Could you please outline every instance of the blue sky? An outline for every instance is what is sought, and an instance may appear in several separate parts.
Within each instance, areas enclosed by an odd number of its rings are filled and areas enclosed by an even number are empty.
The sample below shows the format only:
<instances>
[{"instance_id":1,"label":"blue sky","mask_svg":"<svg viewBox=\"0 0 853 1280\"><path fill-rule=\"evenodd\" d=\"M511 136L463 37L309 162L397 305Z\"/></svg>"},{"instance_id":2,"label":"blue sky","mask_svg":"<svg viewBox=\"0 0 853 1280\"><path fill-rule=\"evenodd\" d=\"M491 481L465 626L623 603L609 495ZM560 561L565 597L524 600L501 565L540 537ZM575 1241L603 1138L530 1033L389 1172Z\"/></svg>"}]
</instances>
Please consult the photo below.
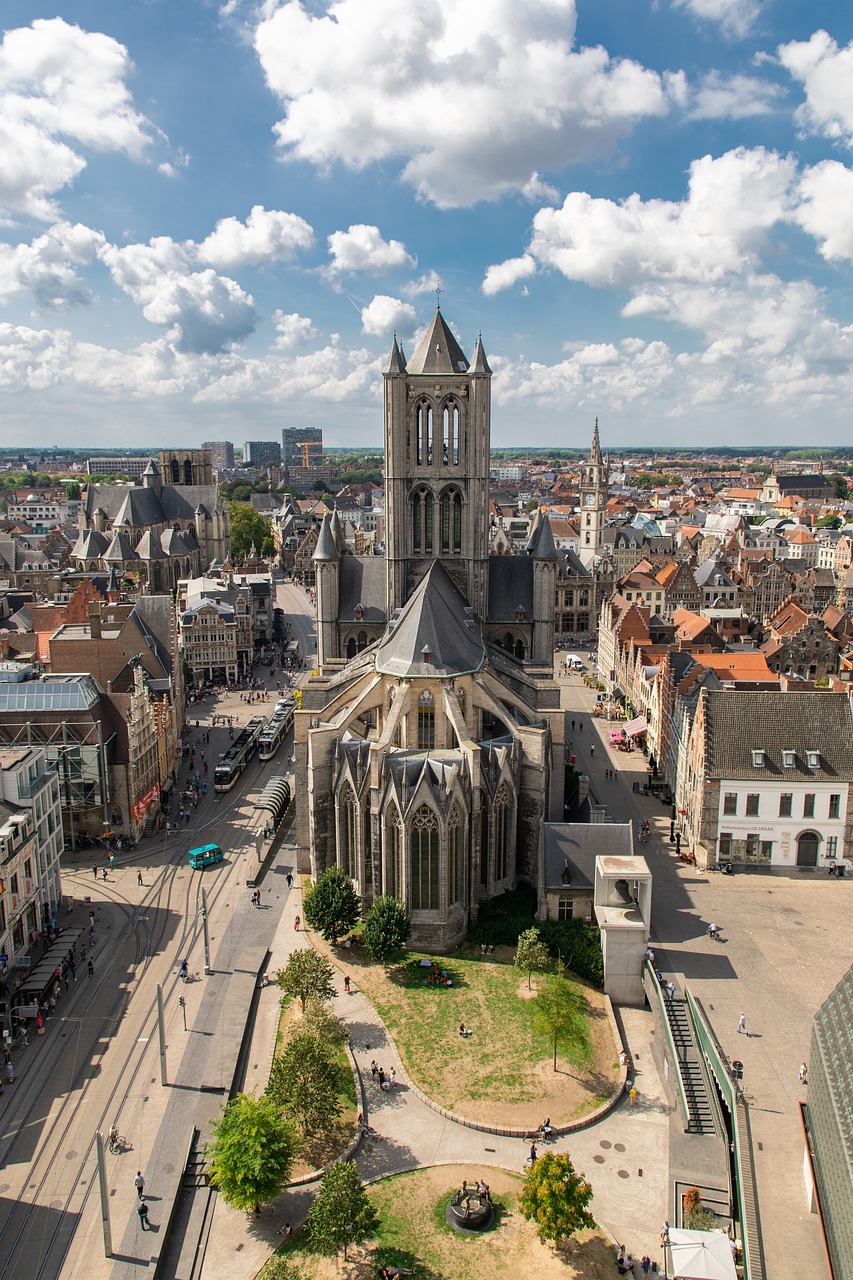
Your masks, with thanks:
<instances>
[{"instance_id":1,"label":"blue sky","mask_svg":"<svg viewBox=\"0 0 853 1280\"><path fill-rule=\"evenodd\" d=\"M545 0L262 0L139 0L135 3L5 0L0 65L0 445L139 446L277 437L282 425L320 425L329 444L356 446L381 443L381 371L395 330L409 353L433 311L440 280L442 309L469 355L480 330L494 371L492 440L495 446L584 444L598 415L605 444L849 444L853 385L853 6L832 0Z\"/></svg>"}]
</instances>

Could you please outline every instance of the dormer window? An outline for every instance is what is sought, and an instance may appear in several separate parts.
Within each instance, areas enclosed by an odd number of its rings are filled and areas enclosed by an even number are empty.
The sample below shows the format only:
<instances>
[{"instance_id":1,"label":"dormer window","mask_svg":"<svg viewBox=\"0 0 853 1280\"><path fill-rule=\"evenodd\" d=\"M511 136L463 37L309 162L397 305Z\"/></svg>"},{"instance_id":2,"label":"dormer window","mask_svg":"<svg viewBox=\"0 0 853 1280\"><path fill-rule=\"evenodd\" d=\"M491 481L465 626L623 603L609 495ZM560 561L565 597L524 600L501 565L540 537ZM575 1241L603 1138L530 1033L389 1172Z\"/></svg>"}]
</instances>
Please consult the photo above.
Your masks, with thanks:
<instances>
[{"instance_id":1,"label":"dormer window","mask_svg":"<svg viewBox=\"0 0 853 1280\"><path fill-rule=\"evenodd\" d=\"M357 621L361 621L364 615L364 611L363 607L361 603L356 605L354 612L354 616Z\"/></svg>"},{"instance_id":2,"label":"dormer window","mask_svg":"<svg viewBox=\"0 0 853 1280\"><path fill-rule=\"evenodd\" d=\"M782 762L784 768L792 768L796 767L796 751L789 749L783 749L782 754Z\"/></svg>"},{"instance_id":3,"label":"dormer window","mask_svg":"<svg viewBox=\"0 0 853 1280\"><path fill-rule=\"evenodd\" d=\"M518 606L516 610L516 620L520 623L524 622L526 615L526 611L522 606Z\"/></svg>"},{"instance_id":4,"label":"dormer window","mask_svg":"<svg viewBox=\"0 0 853 1280\"><path fill-rule=\"evenodd\" d=\"M752 749L752 763L754 768L765 768L765 749Z\"/></svg>"},{"instance_id":5,"label":"dormer window","mask_svg":"<svg viewBox=\"0 0 853 1280\"><path fill-rule=\"evenodd\" d=\"M808 769L813 770L820 769L821 765L821 754L819 750L808 750L806 751Z\"/></svg>"}]
</instances>

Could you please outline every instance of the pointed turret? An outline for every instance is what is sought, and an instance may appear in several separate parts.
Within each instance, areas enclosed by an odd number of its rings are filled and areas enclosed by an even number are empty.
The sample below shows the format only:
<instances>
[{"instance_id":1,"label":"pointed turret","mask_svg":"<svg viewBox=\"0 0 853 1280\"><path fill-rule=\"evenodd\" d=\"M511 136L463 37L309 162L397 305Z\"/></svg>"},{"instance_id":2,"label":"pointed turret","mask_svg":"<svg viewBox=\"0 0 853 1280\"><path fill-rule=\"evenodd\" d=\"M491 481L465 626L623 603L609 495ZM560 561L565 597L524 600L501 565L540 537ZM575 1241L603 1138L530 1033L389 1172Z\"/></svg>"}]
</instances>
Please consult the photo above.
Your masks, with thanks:
<instances>
[{"instance_id":1,"label":"pointed turret","mask_svg":"<svg viewBox=\"0 0 853 1280\"><path fill-rule=\"evenodd\" d=\"M344 526L337 508L335 508L330 519L330 531L339 553L343 554L346 549L346 536Z\"/></svg>"},{"instance_id":2,"label":"pointed turret","mask_svg":"<svg viewBox=\"0 0 853 1280\"><path fill-rule=\"evenodd\" d=\"M393 339L392 346L385 372L389 374L402 374L406 372L406 367L402 347L398 344L395 332Z\"/></svg>"},{"instance_id":3,"label":"pointed turret","mask_svg":"<svg viewBox=\"0 0 853 1280\"><path fill-rule=\"evenodd\" d=\"M457 341L445 321L438 308L429 327L417 347L406 368L409 375L428 374L466 374L469 370L469 363Z\"/></svg>"},{"instance_id":4,"label":"pointed turret","mask_svg":"<svg viewBox=\"0 0 853 1280\"><path fill-rule=\"evenodd\" d=\"M542 517L537 530L532 550L532 559L537 560L559 560L559 554L554 539L549 517L546 513Z\"/></svg>"},{"instance_id":5,"label":"pointed turret","mask_svg":"<svg viewBox=\"0 0 853 1280\"><path fill-rule=\"evenodd\" d=\"M599 427L598 418L596 417L594 422L594 426L591 446L587 461L594 464L602 464L602 459L599 435Z\"/></svg>"},{"instance_id":6,"label":"pointed turret","mask_svg":"<svg viewBox=\"0 0 853 1280\"><path fill-rule=\"evenodd\" d=\"M480 334L479 333L474 350L471 366L469 371L473 374L491 374L492 372L487 359Z\"/></svg>"},{"instance_id":7,"label":"pointed turret","mask_svg":"<svg viewBox=\"0 0 853 1280\"><path fill-rule=\"evenodd\" d=\"M329 515L325 514L322 518L315 551L312 557L313 561L335 561L341 557L331 531Z\"/></svg>"}]
</instances>

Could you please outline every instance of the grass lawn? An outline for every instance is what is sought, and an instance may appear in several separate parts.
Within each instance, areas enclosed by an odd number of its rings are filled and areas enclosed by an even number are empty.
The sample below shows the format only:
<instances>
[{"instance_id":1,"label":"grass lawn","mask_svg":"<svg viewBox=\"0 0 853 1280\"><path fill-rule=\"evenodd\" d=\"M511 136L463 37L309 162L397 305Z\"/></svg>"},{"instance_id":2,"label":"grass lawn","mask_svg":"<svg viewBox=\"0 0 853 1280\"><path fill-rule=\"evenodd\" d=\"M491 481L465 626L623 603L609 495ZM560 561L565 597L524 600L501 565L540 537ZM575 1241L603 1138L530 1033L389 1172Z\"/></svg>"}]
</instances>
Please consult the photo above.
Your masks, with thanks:
<instances>
[{"instance_id":1,"label":"grass lawn","mask_svg":"<svg viewBox=\"0 0 853 1280\"><path fill-rule=\"evenodd\" d=\"M328 1133L307 1135L291 1172L292 1180L324 1167L343 1153L355 1135L358 1108L350 1056L344 1047L337 1056L341 1069L341 1088L338 1095L342 1110ZM276 1055L280 1054L290 1034L298 1023L299 1013L298 1000L285 1001L282 1007L276 1041Z\"/></svg>"},{"instance_id":2,"label":"grass lawn","mask_svg":"<svg viewBox=\"0 0 853 1280\"><path fill-rule=\"evenodd\" d=\"M478 948L461 949L438 961L453 981L451 987L428 985L419 963L424 953L410 953L404 963L388 970L371 963L357 945L348 951L332 950L318 937L311 937L317 947L327 953L371 1000L392 1034L411 1078L435 1101L471 1119L520 1127L535 1127L548 1115L554 1124L564 1123L594 1109L614 1091L618 1076L618 1055L606 1016L603 995L585 983L575 982L587 1004L586 1036L558 1051L557 1072L553 1071L553 1044L534 1029L535 974L532 993L527 990L527 978L513 966L514 948L498 946L491 957L482 956ZM475 1030L465 1039L457 1033L461 1021ZM394 1063L379 1061L386 1069Z\"/></svg>"},{"instance_id":3,"label":"grass lawn","mask_svg":"<svg viewBox=\"0 0 853 1280\"><path fill-rule=\"evenodd\" d=\"M373 1185L368 1193L380 1217L379 1236L363 1247L350 1250L350 1260L323 1258L313 1253L300 1231L279 1252L301 1267L307 1280L375 1280L382 1265L414 1266L416 1280L584 1280L610 1280L615 1273L614 1250L599 1232L583 1232L578 1238L562 1242L558 1250L537 1240L534 1227L519 1215L516 1202L524 1180L505 1171L472 1165L436 1167L394 1177ZM481 1176L488 1182L497 1212L493 1228L479 1236L463 1236L446 1226L444 1208L465 1177L469 1182Z\"/></svg>"}]
</instances>

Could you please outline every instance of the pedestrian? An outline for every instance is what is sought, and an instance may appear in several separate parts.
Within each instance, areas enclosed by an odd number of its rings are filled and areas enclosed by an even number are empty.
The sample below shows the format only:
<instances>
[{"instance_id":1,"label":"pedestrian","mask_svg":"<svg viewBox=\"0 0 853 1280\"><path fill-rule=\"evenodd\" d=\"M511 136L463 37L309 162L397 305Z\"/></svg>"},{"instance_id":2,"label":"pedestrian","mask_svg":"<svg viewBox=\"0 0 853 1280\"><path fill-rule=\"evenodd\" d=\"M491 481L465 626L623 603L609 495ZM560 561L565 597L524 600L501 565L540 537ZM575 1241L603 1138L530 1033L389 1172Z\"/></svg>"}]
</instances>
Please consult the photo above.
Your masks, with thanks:
<instances>
[{"instance_id":1,"label":"pedestrian","mask_svg":"<svg viewBox=\"0 0 853 1280\"><path fill-rule=\"evenodd\" d=\"M144 1198L143 1196L145 1181L141 1171L138 1171L134 1179L134 1184L137 1190L137 1194L140 1201Z\"/></svg>"},{"instance_id":2,"label":"pedestrian","mask_svg":"<svg viewBox=\"0 0 853 1280\"><path fill-rule=\"evenodd\" d=\"M618 776L618 772L616 769L612 769L614 770L611 770L611 778L612 780L616 780Z\"/></svg>"},{"instance_id":3,"label":"pedestrian","mask_svg":"<svg viewBox=\"0 0 853 1280\"><path fill-rule=\"evenodd\" d=\"M670 1244L670 1225L668 1221L665 1221L660 1232L660 1238L661 1246L665 1248Z\"/></svg>"},{"instance_id":4,"label":"pedestrian","mask_svg":"<svg viewBox=\"0 0 853 1280\"><path fill-rule=\"evenodd\" d=\"M636 1088L633 1083L629 1091L629 1104L631 1108L635 1105L637 1097L637 1092Z\"/></svg>"},{"instance_id":5,"label":"pedestrian","mask_svg":"<svg viewBox=\"0 0 853 1280\"><path fill-rule=\"evenodd\" d=\"M292 873L288 872L286 878L286 883L289 890L292 887L293 879Z\"/></svg>"},{"instance_id":6,"label":"pedestrian","mask_svg":"<svg viewBox=\"0 0 853 1280\"><path fill-rule=\"evenodd\" d=\"M575 719L571 719L571 726L573 733L575 730Z\"/></svg>"},{"instance_id":7,"label":"pedestrian","mask_svg":"<svg viewBox=\"0 0 853 1280\"><path fill-rule=\"evenodd\" d=\"M595 746L593 743L590 747L590 757L594 756L595 750Z\"/></svg>"},{"instance_id":8,"label":"pedestrian","mask_svg":"<svg viewBox=\"0 0 853 1280\"><path fill-rule=\"evenodd\" d=\"M670 1000L674 1000L676 989L674 982L671 981L667 983L667 993Z\"/></svg>"},{"instance_id":9,"label":"pedestrian","mask_svg":"<svg viewBox=\"0 0 853 1280\"><path fill-rule=\"evenodd\" d=\"M388 1080L390 1089L393 1090L396 1084L396 1070L392 1067L389 1072Z\"/></svg>"},{"instance_id":10,"label":"pedestrian","mask_svg":"<svg viewBox=\"0 0 853 1280\"><path fill-rule=\"evenodd\" d=\"M530 1147L529 1157L528 1157L531 1167L535 1166L535 1164L538 1158L538 1151L535 1143L532 1143Z\"/></svg>"},{"instance_id":11,"label":"pedestrian","mask_svg":"<svg viewBox=\"0 0 853 1280\"><path fill-rule=\"evenodd\" d=\"M583 731L583 723L581 720L578 725L578 731L581 732Z\"/></svg>"},{"instance_id":12,"label":"pedestrian","mask_svg":"<svg viewBox=\"0 0 853 1280\"><path fill-rule=\"evenodd\" d=\"M378 1070L378 1080L380 1089L383 1089L385 1084L385 1073L383 1068L379 1067Z\"/></svg>"},{"instance_id":13,"label":"pedestrian","mask_svg":"<svg viewBox=\"0 0 853 1280\"><path fill-rule=\"evenodd\" d=\"M143 887L143 878L141 870L139 870L137 878L139 887Z\"/></svg>"},{"instance_id":14,"label":"pedestrian","mask_svg":"<svg viewBox=\"0 0 853 1280\"><path fill-rule=\"evenodd\" d=\"M6 1072L9 1084L13 1084L15 1081L15 1076L14 1065L10 1058L6 1065Z\"/></svg>"},{"instance_id":15,"label":"pedestrian","mask_svg":"<svg viewBox=\"0 0 853 1280\"><path fill-rule=\"evenodd\" d=\"M108 868L105 866L102 870L102 878L105 882L108 878Z\"/></svg>"},{"instance_id":16,"label":"pedestrian","mask_svg":"<svg viewBox=\"0 0 853 1280\"><path fill-rule=\"evenodd\" d=\"M374 1058L371 1062L370 1068L372 1077L375 1082L378 1072L378 1067L376 1062Z\"/></svg>"},{"instance_id":17,"label":"pedestrian","mask_svg":"<svg viewBox=\"0 0 853 1280\"><path fill-rule=\"evenodd\" d=\"M651 1262L648 1255L644 1255L640 1263L642 1272L644 1277L648 1276L651 1266Z\"/></svg>"},{"instance_id":18,"label":"pedestrian","mask_svg":"<svg viewBox=\"0 0 853 1280\"><path fill-rule=\"evenodd\" d=\"M300 924L300 916L296 915L294 922L294 930L299 932Z\"/></svg>"},{"instance_id":19,"label":"pedestrian","mask_svg":"<svg viewBox=\"0 0 853 1280\"><path fill-rule=\"evenodd\" d=\"M350 992L350 979L349 975L344 975L344 989L347 994L351 993Z\"/></svg>"},{"instance_id":20,"label":"pedestrian","mask_svg":"<svg viewBox=\"0 0 853 1280\"><path fill-rule=\"evenodd\" d=\"M737 1033L744 1033L749 1034L746 1030L746 1015L742 1012L739 1017L737 1027Z\"/></svg>"},{"instance_id":21,"label":"pedestrian","mask_svg":"<svg viewBox=\"0 0 853 1280\"><path fill-rule=\"evenodd\" d=\"M807 1083L808 1068L807 1065L804 1061L800 1066L799 1071L799 1080L802 1085Z\"/></svg>"},{"instance_id":22,"label":"pedestrian","mask_svg":"<svg viewBox=\"0 0 853 1280\"><path fill-rule=\"evenodd\" d=\"M97 881L98 877L98 869L96 865L92 867L94 879Z\"/></svg>"},{"instance_id":23,"label":"pedestrian","mask_svg":"<svg viewBox=\"0 0 853 1280\"><path fill-rule=\"evenodd\" d=\"M146 1203L140 1200L137 1207L137 1211L141 1228L144 1232L148 1223L148 1207Z\"/></svg>"},{"instance_id":24,"label":"pedestrian","mask_svg":"<svg viewBox=\"0 0 853 1280\"><path fill-rule=\"evenodd\" d=\"M25 1047L29 1045L27 1028L25 1024L21 1024L20 1029L20 1035L22 1042Z\"/></svg>"},{"instance_id":25,"label":"pedestrian","mask_svg":"<svg viewBox=\"0 0 853 1280\"><path fill-rule=\"evenodd\" d=\"M91 979L94 973L94 967L93 962L90 958L88 961L88 974Z\"/></svg>"}]
</instances>

